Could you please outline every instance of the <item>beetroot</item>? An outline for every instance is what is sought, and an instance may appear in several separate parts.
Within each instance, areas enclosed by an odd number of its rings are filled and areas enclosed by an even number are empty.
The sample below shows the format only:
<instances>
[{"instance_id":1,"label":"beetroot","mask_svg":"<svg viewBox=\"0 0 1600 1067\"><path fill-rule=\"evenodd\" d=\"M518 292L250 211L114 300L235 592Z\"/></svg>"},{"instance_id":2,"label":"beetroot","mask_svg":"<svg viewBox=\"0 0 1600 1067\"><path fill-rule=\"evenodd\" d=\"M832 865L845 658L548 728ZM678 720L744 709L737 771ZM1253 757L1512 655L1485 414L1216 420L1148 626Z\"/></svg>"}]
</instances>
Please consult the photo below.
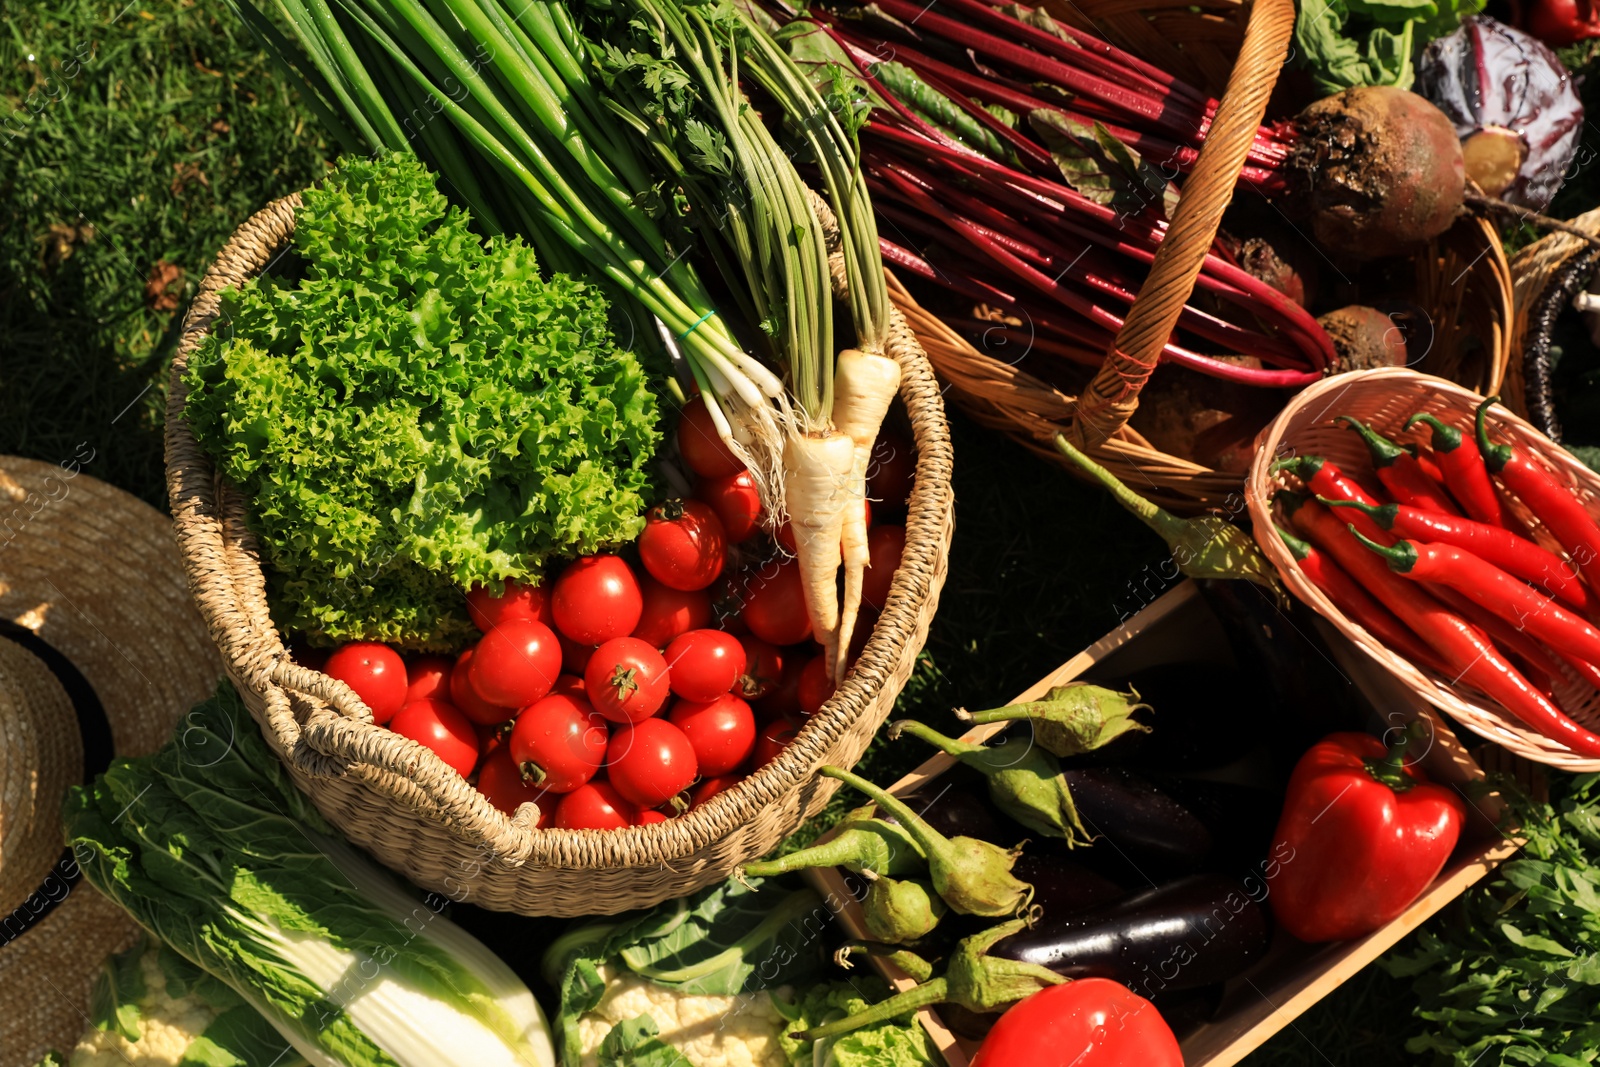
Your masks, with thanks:
<instances>
[{"instance_id":1,"label":"beetroot","mask_svg":"<svg viewBox=\"0 0 1600 1067\"><path fill-rule=\"evenodd\" d=\"M1321 315L1318 320L1333 341L1339 360L1334 370L1338 373L1389 366L1405 366L1409 357L1404 329L1389 315L1371 306L1352 305Z\"/></svg>"},{"instance_id":2,"label":"beetroot","mask_svg":"<svg viewBox=\"0 0 1600 1067\"><path fill-rule=\"evenodd\" d=\"M1294 182L1293 199L1309 218L1315 239L1332 250L1361 260L1399 254L1446 231L1462 209L1465 167L1454 125L1441 111L1417 94L1383 85L1352 88L1310 105L1294 121L1300 135L1284 166Z\"/></svg>"}]
</instances>

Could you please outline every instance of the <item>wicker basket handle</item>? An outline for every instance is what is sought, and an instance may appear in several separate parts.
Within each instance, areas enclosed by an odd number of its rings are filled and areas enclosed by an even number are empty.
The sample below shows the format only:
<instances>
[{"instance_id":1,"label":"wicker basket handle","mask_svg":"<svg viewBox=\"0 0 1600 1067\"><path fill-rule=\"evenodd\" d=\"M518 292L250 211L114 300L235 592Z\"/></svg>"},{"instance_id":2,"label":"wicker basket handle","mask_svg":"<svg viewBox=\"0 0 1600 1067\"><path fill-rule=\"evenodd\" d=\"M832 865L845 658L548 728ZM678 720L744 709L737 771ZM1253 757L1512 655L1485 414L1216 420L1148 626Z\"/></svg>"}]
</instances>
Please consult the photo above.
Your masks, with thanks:
<instances>
[{"instance_id":1,"label":"wicker basket handle","mask_svg":"<svg viewBox=\"0 0 1600 1067\"><path fill-rule=\"evenodd\" d=\"M1219 228L1285 59L1295 19L1294 0L1254 0L1240 53L1194 167L1182 191L1175 214L1135 300L1099 371L1079 400L1070 431L1080 446L1097 447L1120 430L1136 410L1140 391L1151 374L1189 296Z\"/></svg>"}]
</instances>

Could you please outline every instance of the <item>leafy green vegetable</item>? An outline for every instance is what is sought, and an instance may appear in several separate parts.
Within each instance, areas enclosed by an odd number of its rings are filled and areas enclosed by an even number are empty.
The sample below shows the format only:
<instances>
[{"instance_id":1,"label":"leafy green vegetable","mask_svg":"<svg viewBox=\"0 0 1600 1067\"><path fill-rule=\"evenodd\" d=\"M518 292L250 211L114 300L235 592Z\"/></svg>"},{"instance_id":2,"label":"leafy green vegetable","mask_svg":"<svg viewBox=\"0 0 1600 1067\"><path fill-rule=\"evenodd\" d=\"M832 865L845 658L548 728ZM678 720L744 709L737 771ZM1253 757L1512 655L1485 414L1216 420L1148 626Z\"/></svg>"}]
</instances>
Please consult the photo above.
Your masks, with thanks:
<instances>
[{"instance_id":1,"label":"leafy green vegetable","mask_svg":"<svg viewBox=\"0 0 1600 1067\"><path fill-rule=\"evenodd\" d=\"M662 987L690 994L735 995L802 981L816 973L819 963L813 942L834 914L812 889L793 889L781 881L751 878L744 882L731 880L627 917L572 931L551 945L542 963L545 975L557 974L561 1002L555 1028L561 1033L562 1062L572 1067L580 1056L579 1020L601 1002L607 985L602 966L620 966Z\"/></svg>"},{"instance_id":2,"label":"leafy green vegetable","mask_svg":"<svg viewBox=\"0 0 1600 1067\"><path fill-rule=\"evenodd\" d=\"M1519 857L1503 865L1492 884L1470 888L1448 920L1419 931L1417 952L1387 956L1382 965L1394 976L1414 978L1418 1017L1432 1025L1406 1044L1411 1054L1432 1053L1434 1063L1466 1067L1472 1064L1591 1065L1600 1042L1600 775L1588 774L1564 782L1565 796L1548 805L1519 800L1516 810L1528 841Z\"/></svg>"},{"instance_id":3,"label":"leafy green vegetable","mask_svg":"<svg viewBox=\"0 0 1600 1067\"><path fill-rule=\"evenodd\" d=\"M599 1061L610 1067L694 1067L683 1055L660 1039L658 1026L648 1014L615 1025L603 1041L599 1050Z\"/></svg>"},{"instance_id":4,"label":"leafy green vegetable","mask_svg":"<svg viewBox=\"0 0 1600 1067\"><path fill-rule=\"evenodd\" d=\"M234 691L225 685L216 696L191 711L166 747L147 757L116 760L92 785L71 789L64 811L65 830L89 881L184 958L222 981L267 1020L316 1067L550 1067L554 1057L542 1015L531 994L502 961L333 834L306 796L296 790ZM230 1027L248 1022L233 1015Z\"/></svg>"},{"instance_id":5,"label":"leafy green vegetable","mask_svg":"<svg viewBox=\"0 0 1600 1067\"><path fill-rule=\"evenodd\" d=\"M510 578L536 582L550 557L590 553L637 536L651 485L647 467L659 439L656 402L637 359L615 343L606 304L598 289L564 275L541 278L531 250L517 239L478 239L465 212L447 208L430 175L413 157L346 158L322 186L306 192L293 240L306 271L298 283L267 276L223 295L223 322L190 357L186 414L199 441L250 501L248 518L271 566L274 607L280 624L326 642L362 638L422 648L452 648L472 635L460 589Z\"/></svg>"},{"instance_id":6,"label":"leafy green vegetable","mask_svg":"<svg viewBox=\"0 0 1600 1067\"><path fill-rule=\"evenodd\" d=\"M1295 45L1299 63L1309 71L1319 91L1326 96L1355 86L1378 85L1410 88L1414 79L1413 58L1431 40L1455 31L1461 17L1482 10L1482 0L1300 0L1295 32Z\"/></svg>"},{"instance_id":7,"label":"leafy green vegetable","mask_svg":"<svg viewBox=\"0 0 1600 1067\"><path fill-rule=\"evenodd\" d=\"M913 1012L902 1018L864 1027L839 1037L815 1042L802 1042L785 1034L779 1039L794 1065L824 1064L828 1067L921 1067L941 1062ZM878 978L815 986L793 1004L776 999L780 1011L791 1023L787 1030L798 1032L859 1013L888 996L887 984Z\"/></svg>"}]
</instances>

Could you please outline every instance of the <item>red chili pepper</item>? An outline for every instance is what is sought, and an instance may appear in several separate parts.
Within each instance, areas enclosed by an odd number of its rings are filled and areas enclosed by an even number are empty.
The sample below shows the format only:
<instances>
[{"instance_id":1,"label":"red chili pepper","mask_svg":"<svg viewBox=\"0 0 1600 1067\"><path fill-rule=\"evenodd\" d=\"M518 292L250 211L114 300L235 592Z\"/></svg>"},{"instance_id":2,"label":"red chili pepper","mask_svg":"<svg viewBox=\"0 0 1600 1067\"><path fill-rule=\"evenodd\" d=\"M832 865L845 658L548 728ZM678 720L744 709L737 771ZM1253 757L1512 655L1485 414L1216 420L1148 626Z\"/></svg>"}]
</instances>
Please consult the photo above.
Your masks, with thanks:
<instances>
[{"instance_id":1,"label":"red chili pepper","mask_svg":"<svg viewBox=\"0 0 1600 1067\"><path fill-rule=\"evenodd\" d=\"M1517 655L1529 666L1545 676L1540 689L1551 702L1559 705L1551 691L1554 679L1561 677L1561 665L1566 662L1583 681L1600 690L1600 667L1574 656L1556 651L1542 645L1525 631L1464 598L1447 603L1497 643L1504 651ZM1526 674L1530 682L1541 685L1541 680L1532 674ZM1435 594L1451 594L1454 590L1434 589Z\"/></svg>"},{"instance_id":2,"label":"red chili pepper","mask_svg":"<svg viewBox=\"0 0 1600 1067\"><path fill-rule=\"evenodd\" d=\"M1288 469L1302 480L1316 497L1373 505L1379 502L1357 482L1346 474L1335 464L1321 456L1309 455L1280 460L1272 465L1272 471ZM1393 538L1369 519L1358 515L1352 519L1364 535L1380 543L1392 543Z\"/></svg>"},{"instance_id":3,"label":"red chili pepper","mask_svg":"<svg viewBox=\"0 0 1600 1067\"><path fill-rule=\"evenodd\" d=\"M1600 756L1600 737L1575 723L1528 682L1494 645L1474 627L1434 599L1420 586L1394 575L1382 561L1349 536L1354 524L1342 524L1327 507L1308 501L1293 512L1293 521L1317 546L1330 554L1358 581L1447 662L1453 666L1460 679L1495 700L1524 723L1582 755Z\"/></svg>"},{"instance_id":4,"label":"red chili pepper","mask_svg":"<svg viewBox=\"0 0 1600 1067\"><path fill-rule=\"evenodd\" d=\"M1480 522L1501 526L1506 526L1504 509L1491 481L1482 455L1475 443L1464 437L1460 430L1445 424L1435 416L1427 413L1419 413L1411 416L1404 425L1408 431L1420 421L1432 427L1431 449L1438 460L1443 482L1468 515Z\"/></svg>"},{"instance_id":5,"label":"red chili pepper","mask_svg":"<svg viewBox=\"0 0 1600 1067\"><path fill-rule=\"evenodd\" d=\"M1600 527L1575 496L1538 462L1520 454L1505 444L1490 445L1486 430L1487 408L1500 399L1492 396L1477 408L1476 432L1479 449L1489 470L1499 476L1506 487L1517 495L1566 550L1591 589L1600 589Z\"/></svg>"},{"instance_id":6,"label":"red chili pepper","mask_svg":"<svg viewBox=\"0 0 1600 1067\"><path fill-rule=\"evenodd\" d=\"M1327 595L1340 610L1368 631L1383 644L1412 660L1445 672L1447 668L1437 655L1401 624L1395 616L1352 579L1349 574L1325 553L1279 527L1275 528L1307 578Z\"/></svg>"},{"instance_id":7,"label":"red chili pepper","mask_svg":"<svg viewBox=\"0 0 1600 1067\"><path fill-rule=\"evenodd\" d=\"M1407 447L1416 460L1419 467L1427 477L1435 483L1441 485L1446 485L1446 478L1434 452L1427 448L1421 448L1413 445Z\"/></svg>"},{"instance_id":8,"label":"red chili pepper","mask_svg":"<svg viewBox=\"0 0 1600 1067\"><path fill-rule=\"evenodd\" d=\"M1473 602L1554 649L1593 663L1600 663L1600 631L1580 616L1566 610L1499 568L1464 549L1444 544L1399 540L1392 546L1381 546L1362 537L1363 542L1387 561L1391 570L1414 580L1450 587Z\"/></svg>"},{"instance_id":9,"label":"red chili pepper","mask_svg":"<svg viewBox=\"0 0 1600 1067\"><path fill-rule=\"evenodd\" d=\"M1465 805L1452 790L1426 781L1418 769L1404 765L1404 753L1411 737L1407 730L1389 750L1378 739L1363 733L1334 733L1311 747L1300 759L1292 773L1270 856L1288 855L1270 882L1269 904L1280 925L1297 938L1311 943L1363 937L1399 917L1440 873L1458 841L1466 815Z\"/></svg>"},{"instance_id":10,"label":"red chili pepper","mask_svg":"<svg viewBox=\"0 0 1600 1067\"><path fill-rule=\"evenodd\" d=\"M1341 415L1337 420L1345 423L1359 434L1369 449L1377 477L1397 500L1412 506L1440 512L1447 515L1461 516L1461 512L1445 491L1423 471L1415 457L1356 418Z\"/></svg>"},{"instance_id":11,"label":"red chili pepper","mask_svg":"<svg viewBox=\"0 0 1600 1067\"><path fill-rule=\"evenodd\" d=\"M1508 573L1535 584L1585 614L1600 612L1600 599L1570 571L1567 563L1552 553L1502 527L1464 518L1457 518L1394 503L1378 506L1367 505L1356 502L1321 499L1322 504L1356 509L1374 521L1380 528L1401 537L1450 545L1467 550Z\"/></svg>"}]
</instances>

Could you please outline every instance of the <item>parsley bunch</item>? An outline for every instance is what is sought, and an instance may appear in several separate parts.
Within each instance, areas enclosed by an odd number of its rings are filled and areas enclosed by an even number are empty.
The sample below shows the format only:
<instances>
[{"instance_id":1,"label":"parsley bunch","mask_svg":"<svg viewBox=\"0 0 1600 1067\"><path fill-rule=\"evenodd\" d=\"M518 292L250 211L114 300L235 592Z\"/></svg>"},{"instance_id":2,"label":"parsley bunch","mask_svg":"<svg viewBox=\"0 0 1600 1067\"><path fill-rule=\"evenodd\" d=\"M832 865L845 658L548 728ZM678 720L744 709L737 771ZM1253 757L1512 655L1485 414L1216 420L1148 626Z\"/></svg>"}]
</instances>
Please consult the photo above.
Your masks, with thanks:
<instances>
[{"instance_id":1,"label":"parsley bunch","mask_svg":"<svg viewBox=\"0 0 1600 1067\"><path fill-rule=\"evenodd\" d=\"M1469 889L1456 913L1418 932L1418 952L1386 958L1384 967L1397 977L1414 977L1418 1017L1432 1025L1405 1045L1409 1053L1433 1053L1432 1062L1460 1067L1499 1067L1510 1064L1573 1067L1595 1063L1600 1045L1600 775L1587 774L1556 783L1565 795L1550 804L1519 803L1518 809L1527 844L1519 856L1502 866L1491 885Z\"/></svg>"},{"instance_id":2,"label":"parsley bunch","mask_svg":"<svg viewBox=\"0 0 1600 1067\"><path fill-rule=\"evenodd\" d=\"M448 208L430 173L411 156L345 159L320 187L306 192L293 239L305 270L298 282L267 275L223 296L222 321L190 358L185 412L198 441L250 500L248 520L264 551L277 623L321 641L380 640L414 648L448 649L471 637L462 588L509 578L536 582L549 558L589 553L638 535L651 486L647 467L659 440L657 403L639 362L614 342L607 302L597 288L567 276L541 277L532 251L518 239L479 239L463 211Z\"/></svg>"}]
</instances>

